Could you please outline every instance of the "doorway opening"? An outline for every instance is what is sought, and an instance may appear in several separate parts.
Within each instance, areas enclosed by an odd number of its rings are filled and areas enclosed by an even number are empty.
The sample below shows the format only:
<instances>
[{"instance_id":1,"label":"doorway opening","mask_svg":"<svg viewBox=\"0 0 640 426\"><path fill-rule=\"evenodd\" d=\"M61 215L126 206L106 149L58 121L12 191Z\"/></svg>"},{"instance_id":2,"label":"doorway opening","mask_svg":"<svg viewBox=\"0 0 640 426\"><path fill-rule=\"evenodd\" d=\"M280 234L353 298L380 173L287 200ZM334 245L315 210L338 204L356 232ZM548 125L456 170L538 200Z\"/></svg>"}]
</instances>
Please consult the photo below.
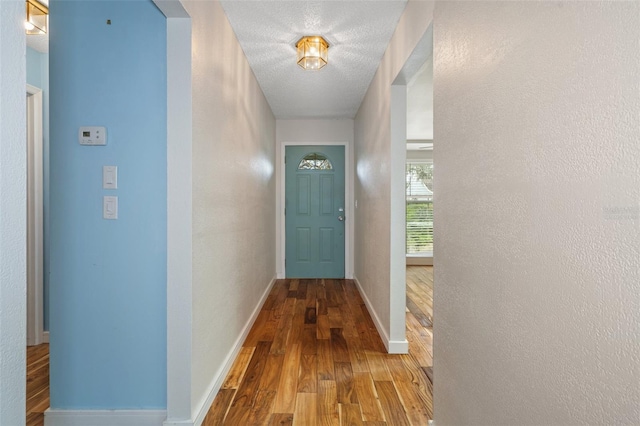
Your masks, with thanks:
<instances>
[{"instance_id":1,"label":"doorway opening","mask_svg":"<svg viewBox=\"0 0 640 426\"><path fill-rule=\"evenodd\" d=\"M48 335L44 331L44 188L43 171L43 91L35 86L27 85L26 135L27 139L27 301L27 356L26 417L28 425L41 425L44 421L44 412L49 406L49 362Z\"/></svg>"},{"instance_id":2,"label":"doorway opening","mask_svg":"<svg viewBox=\"0 0 640 426\"><path fill-rule=\"evenodd\" d=\"M27 35L26 64L26 99L27 181L27 262L27 316L26 403L26 424L35 426L44 424L44 413L49 407L49 380L50 372L49 363L48 298L48 236L48 141L49 115L48 111L49 87L49 72L48 35Z\"/></svg>"},{"instance_id":3,"label":"doorway opening","mask_svg":"<svg viewBox=\"0 0 640 426\"><path fill-rule=\"evenodd\" d=\"M421 365L433 385L433 243L434 218L433 213L434 194L433 121L433 58L431 54L407 85L407 149L406 172L406 251L407 285L406 289L407 321L407 338L411 351L420 353Z\"/></svg>"},{"instance_id":4,"label":"doorway opening","mask_svg":"<svg viewBox=\"0 0 640 426\"><path fill-rule=\"evenodd\" d=\"M392 279L396 284L391 293L397 304L396 324L404 326L409 353L415 358L429 380L430 394L433 389L433 308L434 223L433 208L435 190L433 178L434 158L433 103L433 28L431 24L424 34L391 87L391 107L392 209L391 232L392 243L391 264ZM427 410L433 413L431 405Z\"/></svg>"}]
</instances>

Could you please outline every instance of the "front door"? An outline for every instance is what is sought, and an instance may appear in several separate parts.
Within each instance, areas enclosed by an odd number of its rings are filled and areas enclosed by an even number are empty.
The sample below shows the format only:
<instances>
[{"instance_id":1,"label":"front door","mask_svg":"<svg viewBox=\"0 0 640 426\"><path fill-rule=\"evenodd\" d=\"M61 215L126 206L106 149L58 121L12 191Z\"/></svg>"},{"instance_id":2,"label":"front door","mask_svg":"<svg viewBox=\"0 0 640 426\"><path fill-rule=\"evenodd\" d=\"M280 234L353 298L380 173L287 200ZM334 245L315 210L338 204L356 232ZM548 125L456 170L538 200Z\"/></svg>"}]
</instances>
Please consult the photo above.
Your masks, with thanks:
<instances>
[{"instance_id":1,"label":"front door","mask_svg":"<svg viewBox=\"0 0 640 426\"><path fill-rule=\"evenodd\" d=\"M286 239L285 273L287 278L344 278L345 274L345 181L344 146L287 146L285 152L285 217Z\"/></svg>"}]
</instances>

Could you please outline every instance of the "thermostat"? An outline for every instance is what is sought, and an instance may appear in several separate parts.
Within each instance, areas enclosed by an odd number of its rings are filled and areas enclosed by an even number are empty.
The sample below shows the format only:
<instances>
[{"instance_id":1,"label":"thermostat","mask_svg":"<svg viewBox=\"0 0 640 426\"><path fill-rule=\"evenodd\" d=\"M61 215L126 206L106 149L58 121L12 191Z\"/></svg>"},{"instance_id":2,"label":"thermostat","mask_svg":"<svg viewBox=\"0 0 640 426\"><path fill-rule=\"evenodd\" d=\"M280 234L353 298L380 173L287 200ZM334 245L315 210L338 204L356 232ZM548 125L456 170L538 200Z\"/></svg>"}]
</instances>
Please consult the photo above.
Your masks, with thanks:
<instances>
[{"instance_id":1,"label":"thermostat","mask_svg":"<svg viewBox=\"0 0 640 426\"><path fill-rule=\"evenodd\" d=\"M94 146L99 145L106 145L107 140L106 127L89 126L91 127L80 127L78 137L79 135L79 143L82 145L90 145Z\"/></svg>"}]
</instances>

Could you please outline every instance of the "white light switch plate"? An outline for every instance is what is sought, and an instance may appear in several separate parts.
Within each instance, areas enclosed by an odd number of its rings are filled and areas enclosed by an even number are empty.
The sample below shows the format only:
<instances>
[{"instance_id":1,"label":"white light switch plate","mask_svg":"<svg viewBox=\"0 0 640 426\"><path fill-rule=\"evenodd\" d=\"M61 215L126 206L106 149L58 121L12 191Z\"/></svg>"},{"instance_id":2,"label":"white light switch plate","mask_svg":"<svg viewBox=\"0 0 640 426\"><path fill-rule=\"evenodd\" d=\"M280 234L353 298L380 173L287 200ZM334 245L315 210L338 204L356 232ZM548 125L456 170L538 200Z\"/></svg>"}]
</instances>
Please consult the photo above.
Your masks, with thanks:
<instances>
[{"instance_id":1,"label":"white light switch plate","mask_svg":"<svg viewBox=\"0 0 640 426\"><path fill-rule=\"evenodd\" d=\"M103 219L109 219L113 220L118 219L118 196L103 196Z\"/></svg>"},{"instance_id":2,"label":"white light switch plate","mask_svg":"<svg viewBox=\"0 0 640 426\"><path fill-rule=\"evenodd\" d=\"M103 166L103 189L117 189L117 166Z\"/></svg>"}]
</instances>

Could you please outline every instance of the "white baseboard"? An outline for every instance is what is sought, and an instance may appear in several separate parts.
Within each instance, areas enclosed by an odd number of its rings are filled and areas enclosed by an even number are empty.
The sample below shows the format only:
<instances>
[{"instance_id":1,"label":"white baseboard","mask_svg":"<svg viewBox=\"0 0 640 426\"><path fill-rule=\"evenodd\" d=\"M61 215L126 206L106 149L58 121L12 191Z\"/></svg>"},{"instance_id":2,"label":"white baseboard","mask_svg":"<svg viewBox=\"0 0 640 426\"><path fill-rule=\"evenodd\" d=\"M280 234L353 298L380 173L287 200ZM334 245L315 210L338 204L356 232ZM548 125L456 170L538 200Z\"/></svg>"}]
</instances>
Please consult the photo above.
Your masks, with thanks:
<instances>
[{"instance_id":1,"label":"white baseboard","mask_svg":"<svg viewBox=\"0 0 640 426\"><path fill-rule=\"evenodd\" d=\"M49 331L44 331L42 335L42 342L45 343L49 343Z\"/></svg>"},{"instance_id":2,"label":"white baseboard","mask_svg":"<svg viewBox=\"0 0 640 426\"><path fill-rule=\"evenodd\" d=\"M388 345L387 348L389 354L408 354L409 352L409 345L407 340L390 340Z\"/></svg>"},{"instance_id":3,"label":"white baseboard","mask_svg":"<svg viewBox=\"0 0 640 426\"><path fill-rule=\"evenodd\" d=\"M407 255L406 258L406 265L409 266L433 266L434 264L433 260L433 256L415 256Z\"/></svg>"},{"instance_id":4,"label":"white baseboard","mask_svg":"<svg viewBox=\"0 0 640 426\"><path fill-rule=\"evenodd\" d=\"M246 323L239 337L225 359L224 363L215 375L208 389L210 389L206 398L196 410L198 413L193 423L194 426L198 426L202 424L206 415L234 362L241 349L244 342L250 331L275 283L277 278L274 277L266 289L254 310L251 316ZM175 423L165 422L164 426L181 426L185 423Z\"/></svg>"},{"instance_id":5,"label":"white baseboard","mask_svg":"<svg viewBox=\"0 0 640 426\"><path fill-rule=\"evenodd\" d=\"M166 417L166 410L69 410L47 409L44 414L44 425L47 426L161 426Z\"/></svg>"},{"instance_id":6,"label":"white baseboard","mask_svg":"<svg viewBox=\"0 0 640 426\"><path fill-rule=\"evenodd\" d=\"M404 354L408 353L408 342L406 339L402 341L390 340L388 332L385 329L381 321L371 303L367 295L364 291L361 284L356 276L354 274L354 280L377 329L388 353L393 354Z\"/></svg>"}]
</instances>

